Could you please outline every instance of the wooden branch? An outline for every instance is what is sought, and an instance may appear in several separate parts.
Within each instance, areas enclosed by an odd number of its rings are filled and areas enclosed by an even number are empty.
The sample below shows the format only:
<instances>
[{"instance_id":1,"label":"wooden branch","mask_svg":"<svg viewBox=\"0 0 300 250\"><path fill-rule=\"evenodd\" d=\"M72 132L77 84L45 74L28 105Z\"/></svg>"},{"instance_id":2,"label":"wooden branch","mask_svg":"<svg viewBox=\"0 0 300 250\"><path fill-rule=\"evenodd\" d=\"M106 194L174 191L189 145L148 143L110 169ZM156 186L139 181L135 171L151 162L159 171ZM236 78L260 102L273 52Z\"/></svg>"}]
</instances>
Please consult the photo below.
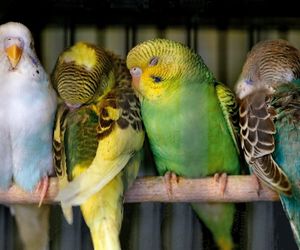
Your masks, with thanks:
<instances>
[{"instance_id":1,"label":"wooden branch","mask_svg":"<svg viewBox=\"0 0 300 250\"><path fill-rule=\"evenodd\" d=\"M229 176L224 194L221 193L220 187L212 177L197 179L190 179L178 178L178 182L172 185L171 193L167 191L167 188L163 177L146 177L141 179L137 179L133 185L128 191L125 196L125 202L202 202L242 202L265 201L275 201L279 199L278 194L262 184L260 186L259 195L257 191L257 186L252 176Z\"/></svg>"},{"instance_id":2,"label":"wooden branch","mask_svg":"<svg viewBox=\"0 0 300 250\"><path fill-rule=\"evenodd\" d=\"M242 202L265 201L278 201L278 194L262 184L260 186L259 194L257 191L257 186L252 176L229 176L224 194L220 190L220 186L212 177L197 179L190 179L178 178L178 182L173 182L169 190L169 192L163 177L145 177L137 179L129 190L125 193L125 202L129 203L140 202ZM12 186L7 192L0 191L0 203L8 204L13 203L34 203L38 204L40 197L40 192L26 193L16 186ZM47 194L44 200L44 203L54 203L54 198L58 192L58 185L57 178L50 178L50 186Z\"/></svg>"}]
</instances>

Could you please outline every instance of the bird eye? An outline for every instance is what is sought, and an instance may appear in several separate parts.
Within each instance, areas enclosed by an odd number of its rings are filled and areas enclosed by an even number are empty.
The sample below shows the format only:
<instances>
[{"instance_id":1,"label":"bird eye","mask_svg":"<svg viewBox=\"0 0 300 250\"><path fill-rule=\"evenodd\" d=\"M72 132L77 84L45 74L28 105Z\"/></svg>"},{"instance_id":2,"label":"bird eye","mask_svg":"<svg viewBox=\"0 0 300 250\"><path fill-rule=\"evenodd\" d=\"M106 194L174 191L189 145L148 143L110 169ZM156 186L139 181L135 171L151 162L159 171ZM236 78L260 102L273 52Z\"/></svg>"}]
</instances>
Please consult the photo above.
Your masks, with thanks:
<instances>
[{"instance_id":1,"label":"bird eye","mask_svg":"<svg viewBox=\"0 0 300 250\"><path fill-rule=\"evenodd\" d=\"M151 58L151 59L149 63L149 66L153 66L157 65L158 61L158 57L155 57Z\"/></svg>"},{"instance_id":2,"label":"bird eye","mask_svg":"<svg viewBox=\"0 0 300 250\"><path fill-rule=\"evenodd\" d=\"M251 79L247 79L245 80L246 84L251 85L253 84L253 81Z\"/></svg>"},{"instance_id":3,"label":"bird eye","mask_svg":"<svg viewBox=\"0 0 300 250\"><path fill-rule=\"evenodd\" d=\"M34 45L32 41L30 44L30 49L34 49Z\"/></svg>"},{"instance_id":4,"label":"bird eye","mask_svg":"<svg viewBox=\"0 0 300 250\"><path fill-rule=\"evenodd\" d=\"M157 76L151 76L151 78L155 81L153 82L158 83L162 81L162 78Z\"/></svg>"}]
</instances>

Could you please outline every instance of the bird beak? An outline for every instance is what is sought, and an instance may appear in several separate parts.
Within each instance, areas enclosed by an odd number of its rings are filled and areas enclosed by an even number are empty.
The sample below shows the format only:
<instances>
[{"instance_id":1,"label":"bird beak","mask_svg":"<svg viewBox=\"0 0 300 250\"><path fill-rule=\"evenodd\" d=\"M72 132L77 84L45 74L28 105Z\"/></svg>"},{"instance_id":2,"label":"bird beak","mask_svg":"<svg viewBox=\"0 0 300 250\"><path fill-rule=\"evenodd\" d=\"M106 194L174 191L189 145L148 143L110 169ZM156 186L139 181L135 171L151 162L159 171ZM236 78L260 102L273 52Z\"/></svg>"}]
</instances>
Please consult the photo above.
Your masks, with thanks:
<instances>
[{"instance_id":1,"label":"bird beak","mask_svg":"<svg viewBox=\"0 0 300 250\"><path fill-rule=\"evenodd\" d=\"M132 86L136 89L138 89L140 80L140 77L133 76L132 79Z\"/></svg>"},{"instance_id":2,"label":"bird beak","mask_svg":"<svg viewBox=\"0 0 300 250\"><path fill-rule=\"evenodd\" d=\"M142 74L142 70L140 68L136 67L135 67L131 69L130 68L130 73L132 77L132 85L135 89L139 89L140 79Z\"/></svg>"},{"instance_id":3,"label":"bird beak","mask_svg":"<svg viewBox=\"0 0 300 250\"><path fill-rule=\"evenodd\" d=\"M18 45L14 44L8 46L5 50L9 60L13 69L16 67L20 60L23 50Z\"/></svg>"}]
</instances>

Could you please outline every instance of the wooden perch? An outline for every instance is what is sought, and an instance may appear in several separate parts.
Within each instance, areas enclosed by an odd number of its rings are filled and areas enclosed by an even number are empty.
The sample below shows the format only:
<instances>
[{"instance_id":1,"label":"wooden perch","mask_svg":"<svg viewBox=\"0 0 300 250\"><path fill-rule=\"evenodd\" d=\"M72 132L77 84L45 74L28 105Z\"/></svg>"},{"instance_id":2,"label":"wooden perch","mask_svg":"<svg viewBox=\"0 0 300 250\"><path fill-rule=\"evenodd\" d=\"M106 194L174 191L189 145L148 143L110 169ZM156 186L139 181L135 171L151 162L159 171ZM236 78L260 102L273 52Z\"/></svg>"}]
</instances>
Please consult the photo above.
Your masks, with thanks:
<instances>
[{"instance_id":1,"label":"wooden perch","mask_svg":"<svg viewBox=\"0 0 300 250\"><path fill-rule=\"evenodd\" d=\"M171 185L171 190L168 190L163 177L145 177L137 179L129 190L125 193L125 202L129 203L140 202L223 202L242 202L265 201L276 201L279 199L278 194L262 184L260 186L259 194L257 191L257 186L251 176L229 176L225 192L222 195L218 183L211 177L199 179L190 179L178 178L178 182ZM6 204L13 203L34 203L38 204L41 195L38 192L26 193L16 186L12 186L7 192L0 191L0 203ZM58 185L57 178L50 178L50 187L43 203L54 203L54 198L58 192Z\"/></svg>"}]
</instances>

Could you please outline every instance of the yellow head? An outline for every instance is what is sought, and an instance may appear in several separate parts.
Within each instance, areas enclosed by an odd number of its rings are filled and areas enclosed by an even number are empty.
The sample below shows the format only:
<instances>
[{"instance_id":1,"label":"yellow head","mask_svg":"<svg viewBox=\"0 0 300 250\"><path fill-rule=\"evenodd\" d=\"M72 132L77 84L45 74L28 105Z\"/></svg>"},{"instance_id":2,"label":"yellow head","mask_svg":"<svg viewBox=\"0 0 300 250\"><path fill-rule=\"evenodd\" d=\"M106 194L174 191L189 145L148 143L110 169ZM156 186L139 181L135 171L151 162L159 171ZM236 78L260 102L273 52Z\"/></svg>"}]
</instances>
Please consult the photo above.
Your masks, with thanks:
<instances>
[{"instance_id":1,"label":"yellow head","mask_svg":"<svg viewBox=\"0 0 300 250\"><path fill-rule=\"evenodd\" d=\"M61 58L65 63L74 62L76 65L84 67L88 70L92 70L92 68L96 66L97 60L97 56L95 48L89 44L82 42L78 42L73 46L63 53L62 58Z\"/></svg>"},{"instance_id":2,"label":"yellow head","mask_svg":"<svg viewBox=\"0 0 300 250\"><path fill-rule=\"evenodd\" d=\"M170 94L184 84L188 84L189 80L193 79L197 79L201 80L204 72L209 74L206 76L212 77L212 75L203 62L200 56L195 53L188 47L178 42L165 39L154 39L142 43L133 48L127 55L127 66L132 76L132 84L139 96L150 100L154 100L166 94L166 93Z\"/></svg>"},{"instance_id":3,"label":"yellow head","mask_svg":"<svg viewBox=\"0 0 300 250\"><path fill-rule=\"evenodd\" d=\"M85 103L88 103L96 99L104 93L111 87L114 82L113 62L108 53L103 48L87 43L79 42L62 52L58 59L56 64L52 73L52 82L59 95L63 100L66 103L73 106L79 106Z\"/></svg>"}]
</instances>

